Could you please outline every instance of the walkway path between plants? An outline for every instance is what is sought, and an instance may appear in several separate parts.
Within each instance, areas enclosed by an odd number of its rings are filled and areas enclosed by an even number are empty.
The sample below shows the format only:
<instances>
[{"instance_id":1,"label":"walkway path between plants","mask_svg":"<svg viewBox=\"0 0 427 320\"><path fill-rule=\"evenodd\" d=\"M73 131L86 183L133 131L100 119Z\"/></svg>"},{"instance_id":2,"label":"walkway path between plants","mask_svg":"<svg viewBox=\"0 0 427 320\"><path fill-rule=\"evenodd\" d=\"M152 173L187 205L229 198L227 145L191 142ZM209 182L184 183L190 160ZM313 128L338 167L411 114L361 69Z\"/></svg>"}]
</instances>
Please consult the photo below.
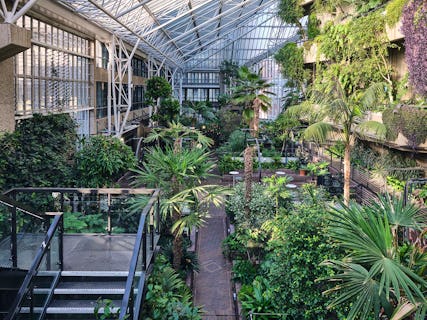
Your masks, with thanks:
<instances>
[{"instance_id":1,"label":"walkway path between plants","mask_svg":"<svg viewBox=\"0 0 427 320\"><path fill-rule=\"evenodd\" d=\"M223 208L215 208L213 205L210 210L210 215L205 226L199 230L198 243L196 249L198 253L200 270L194 277L194 304L203 306L205 313L202 319L209 320L235 320L234 311L234 305L231 284L231 264L223 257L221 246L222 240L226 237L227 233L226 215Z\"/></svg>"}]
</instances>

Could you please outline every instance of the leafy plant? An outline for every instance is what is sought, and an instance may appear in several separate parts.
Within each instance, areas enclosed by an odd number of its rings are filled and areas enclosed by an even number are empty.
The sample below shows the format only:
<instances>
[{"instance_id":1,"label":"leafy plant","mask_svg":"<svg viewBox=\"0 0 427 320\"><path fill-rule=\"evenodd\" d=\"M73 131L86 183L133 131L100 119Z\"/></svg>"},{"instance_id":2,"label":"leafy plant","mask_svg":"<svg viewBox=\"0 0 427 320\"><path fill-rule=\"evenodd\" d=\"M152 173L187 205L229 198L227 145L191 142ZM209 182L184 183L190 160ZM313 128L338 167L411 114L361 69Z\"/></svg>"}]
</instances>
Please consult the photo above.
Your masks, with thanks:
<instances>
[{"instance_id":1,"label":"leafy plant","mask_svg":"<svg viewBox=\"0 0 427 320\"><path fill-rule=\"evenodd\" d=\"M425 40L425 36L427 33L427 3L423 0L411 0L404 6L402 17L403 18L401 30L405 36L405 57L409 72L409 80L411 84L418 93L424 96L427 95L427 65L425 62L425 52L427 52L427 43Z\"/></svg>"},{"instance_id":2,"label":"leafy plant","mask_svg":"<svg viewBox=\"0 0 427 320\"><path fill-rule=\"evenodd\" d=\"M251 263L250 261L246 260L236 260L233 264L232 272L233 276L232 277L233 280L239 282L244 285L251 284L252 282L255 278L257 274L257 270L256 266Z\"/></svg>"},{"instance_id":3,"label":"leafy plant","mask_svg":"<svg viewBox=\"0 0 427 320\"><path fill-rule=\"evenodd\" d=\"M232 214L234 217L235 224L242 230L246 229L254 231L256 230L260 230L263 224L270 219L274 217L275 213L275 201L273 197L266 197L267 188L261 184L255 183L253 184L252 197L250 202L248 205L250 209L250 215L246 216L245 209L244 187L243 183L239 183L234 188L234 194L230 196L226 204L226 211Z\"/></svg>"},{"instance_id":4,"label":"leafy plant","mask_svg":"<svg viewBox=\"0 0 427 320\"><path fill-rule=\"evenodd\" d=\"M191 293L185 282L181 279L179 275L170 265L164 256L157 255L153 270L147 281L147 290L143 306L143 314L146 319L159 320L168 319L197 320L201 320L201 308L193 306Z\"/></svg>"},{"instance_id":5,"label":"leafy plant","mask_svg":"<svg viewBox=\"0 0 427 320\"><path fill-rule=\"evenodd\" d=\"M308 171L312 174L316 176L322 176L328 174L329 172L328 170L329 162L321 161L323 162L316 162L308 163L307 166Z\"/></svg>"},{"instance_id":6,"label":"leafy plant","mask_svg":"<svg viewBox=\"0 0 427 320\"><path fill-rule=\"evenodd\" d=\"M238 169L243 169L244 165L243 161L238 160L234 160L231 156L227 155L223 155L219 160L218 163L218 167L220 174L227 174L231 171L240 170Z\"/></svg>"},{"instance_id":7,"label":"leafy plant","mask_svg":"<svg viewBox=\"0 0 427 320\"><path fill-rule=\"evenodd\" d=\"M300 5L298 0L280 0L279 3L279 9L278 14L281 19L286 23L295 25L299 28L301 35L304 35L304 32L303 27L299 20L303 17L304 13L302 6Z\"/></svg>"},{"instance_id":8,"label":"leafy plant","mask_svg":"<svg viewBox=\"0 0 427 320\"><path fill-rule=\"evenodd\" d=\"M156 100L159 98L164 98L169 97L172 93L172 88L168 81L163 77L155 76L147 80L147 85L146 96L154 100Z\"/></svg>"},{"instance_id":9,"label":"leafy plant","mask_svg":"<svg viewBox=\"0 0 427 320\"><path fill-rule=\"evenodd\" d=\"M175 121L179 120L178 119L179 114L180 110L180 106L179 101L173 98L169 97L164 99L160 102L160 106L156 114L151 117L153 121L158 121L160 126L166 126L168 122Z\"/></svg>"},{"instance_id":10,"label":"leafy plant","mask_svg":"<svg viewBox=\"0 0 427 320\"><path fill-rule=\"evenodd\" d=\"M290 169L296 171L298 171L301 166L300 161L298 160L290 160L286 163L285 168Z\"/></svg>"},{"instance_id":11,"label":"leafy plant","mask_svg":"<svg viewBox=\"0 0 427 320\"><path fill-rule=\"evenodd\" d=\"M392 0L387 3L386 8L386 22L388 26L393 26L400 20L404 6L408 3L408 0Z\"/></svg>"},{"instance_id":12,"label":"leafy plant","mask_svg":"<svg viewBox=\"0 0 427 320\"><path fill-rule=\"evenodd\" d=\"M304 67L304 63L303 54L304 50L302 47L298 47L296 43L292 42L289 42L276 53L274 57L275 59L281 67L281 71L284 77L288 79L287 85L289 86L298 88L301 92L305 93L305 83L310 74L309 70Z\"/></svg>"},{"instance_id":13,"label":"leafy plant","mask_svg":"<svg viewBox=\"0 0 427 320\"><path fill-rule=\"evenodd\" d=\"M257 277L253 282L252 285L244 285L239 292L238 297L241 302L243 311L246 316L253 314L256 319L266 320L275 319L280 319L279 315L274 312L274 307L273 302L274 292L270 288L268 283L265 279ZM256 314L260 312L260 315Z\"/></svg>"},{"instance_id":14,"label":"leafy plant","mask_svg":"<svg viewBox=\"0 0 427 320\"><path fill-rule=\"evenodd\" d=\"M64 232L69 233L106 233L106 222L102 214L103 213L94 214L90 214L84 215L81 213L77 213L66 212L64 215Z\"/></svg>"},{"instance_id":15,"label":"leafy plant","mask_svg":"<svg viewBox=\"0 0 427 320\"><path fill-rule=\"evenodd\" d=\"M387 176L387 184L389 185L395 190L399 192L402 192L404 189L405 185L405 181L400 180L397 178L391 176Z\"/></svg>"},{"instance_id":16,"label":"leafy plant","mask_svg":"<svg viewBox=\"0 0 427 320\"><path fill-rule=\"evenodd\" d=\"M246 250L245 249L245 244L243 243L241 238L237 232L234 232L229 235L223 240L222 245L222 249L223 255L229 259L234 259L239 257L243 258L245 255Z\"/></svg>"},{"instance_id":17,"label":"leafy plant","mask_svg":"<svg viewBox=\"0 0 427 320\"><path fill-rule=\"evenodd\" d=\"M77 141L77 136L75 132L76 125L73 119L68 114L52 115L45 116L38 114L34 114L32 118L20 121L13 133L6 133L0 136L0 188L4 190L14 187L49 187L53 186L62 187L69 187L74 185L74 173L71 165Z\"/></svg>"},{"instance_id":18,"label":"leafy plant","mask_svg":"<svg viewBox=\"0 0 427 320\"><path fill-rule=\"evenodd\" d=\"M79 179L79 186L88 187L103 187L112 186L122 174L136 165L136 160L131 148L126 145L117 138L113 137L99 136L95 136L83 141L83 146L76 154L76 168Z\"/></svg>"},{"instance_id":19,"label":"leafy plant","mask_svg":"<svg viewBox=\"0 0 427 320\"><path fill-rule=\"evenodd\" d=\"M100 320L104 320L119 319L120 309L120 308L115 307L113 301L109 299L102 299L98 298L96 302L94 309L94 313L95 319ZM125 319L129 319L129 315L125 315ZM101 311L102 308L102 313Z\"/></svg>"},{"instance_id":20,"label":"leafy plant","mask_svg":"<svg viewBox=\"0 0 427 320\"><path fill-rule=\"evenodd\" d=\"M351 303L347 319L367 319L375 317L381 313L390 318L393 314L397 320L414 313L415 319L424 319L427 304L424 292L426 290L427 282L413 271L410 265L405 265L404 261L400 260L399 236L403 228L414 228L419 231L427 226L425 216L412 204L404 205L403 200L386 196L379 198L378 202L373 202L368 206L361 206L354 203L333 208L331 213L329 234L344 248L348 251L348 258L341 260L331 260L326 263L336 270L336 274L329 277L336 284L334 288L325 292L337 292L338 296L333 301L330 306L335 306L344 303ZM403 315L402 308L407 309Z\"/></svg>"}]
</instances>

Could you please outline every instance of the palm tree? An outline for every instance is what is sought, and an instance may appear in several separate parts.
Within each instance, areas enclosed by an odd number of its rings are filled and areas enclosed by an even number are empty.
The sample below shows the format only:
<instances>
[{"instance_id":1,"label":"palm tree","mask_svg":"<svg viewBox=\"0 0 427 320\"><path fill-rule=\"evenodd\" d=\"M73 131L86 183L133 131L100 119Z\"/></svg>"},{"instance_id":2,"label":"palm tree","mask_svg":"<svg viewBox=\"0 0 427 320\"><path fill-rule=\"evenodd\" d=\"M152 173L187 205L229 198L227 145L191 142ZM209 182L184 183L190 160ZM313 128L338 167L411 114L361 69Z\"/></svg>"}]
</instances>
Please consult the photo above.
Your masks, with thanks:
<instances>
[{"instance_id":1,"label":"palm tree","mask_svg":"<svg viewBox=\"0 0 427 320\"><path fill-rule=\"evenodd\" d=\"M212 203L216 205L221 204L227 189L214 185L199 186L203 180L212 175L210 171L214 168L214 163L209 160L210 155L203 146L211 141L198 131L187 128L179 124L173 124L168 128L161 130L156 130L145 140L150 141L161 140L166 143L165 147L156 146L150 149L141 169L136 170L135 186L147 185L162 189L161 211L166 216L170 216L173 224L171 231L173 236L173 265L176 270L180 269L182 258L182 236L184 229L188 227L199 226L203 223L207 213L207 204ZM182 141L185 137L199 144L199 147L183 148ZM182 214L190 208L190 215L186 217ZM135 208L139 207L137 202ZM143 200L140 205L143 206Z\"/></svg>"},{"instance_id":2,"label":"palm tree","mask_svg":"<svg viewBox=\"0 0 427 320\"><path fill-rule=\"evenodd\" d=\"M337 241L339 245L347 250L348 256L341 261L335 260L324 262L336 270L336 274L328 278L337 285L325 293L338 292L335 300L331 303L330 307L346 303L351 303L347 319L366 319L373 315L383 314L395 320L402 319L410 314L414 314L415 319L424 319L427 303L424 292L427 288L427 281L415 273L411 266L401 259L401 247L397 238L400 228L407 227L422 230L427 224L426 218L418 208L411 204L405 206L402 199L391 198L387 195L379 198L377 202L365 207L352 203L332 209L330 219L330 236ZM427 264L425 255L421 264Z\"/></svg>"},{"instance_id":3,"label":"palm tree","mask_svg":"<svg viewBox=\"0 0 427 320\"><path fill-rule=\"evenodd\" d=\"M243 117L249 125L249 130L252 137L258 138L259 120L259 110L267 111L271 106L271 99L268 95L273 93L266 90L274 84L269 83L261 77L261 70L257 73L250 71L248 67L243 66L238 69L238 76L236 80L237 85L233 91L233 104L243 107ZM250 202L252 186L253 162L253 147L248 144L244 152L244 176L245 184L246 214L249 215L249 209L248 205Z\"/></svg>"},{"instance_id":4,"label":"palm tree","mask_svg":"<svg viewBox=\"0 0 427 320\"><path fill-rule=\"evenodd\" d=\"M384 84L378 83L372 85L364 91L357 90L350 94L346 94L339 81L332 82L331 87L324 91L328 93L313 92L310 100L300 105L291 107L286 110L286 114L293 115L306 116L308 115L312 117L310 121L314 122L304 130L303 137L321 143L325 142L331 133L334 132L340 135L345 147L344 154L344 203L348 205L350 197L350 180L351 166L350 159L352 146L357 134L365 135L373 132L379 138L384 138L386 129L384 125L375 121L363 121L363 111L369 110L374 104L384 97Z\"/></svg>"}]
</instances>

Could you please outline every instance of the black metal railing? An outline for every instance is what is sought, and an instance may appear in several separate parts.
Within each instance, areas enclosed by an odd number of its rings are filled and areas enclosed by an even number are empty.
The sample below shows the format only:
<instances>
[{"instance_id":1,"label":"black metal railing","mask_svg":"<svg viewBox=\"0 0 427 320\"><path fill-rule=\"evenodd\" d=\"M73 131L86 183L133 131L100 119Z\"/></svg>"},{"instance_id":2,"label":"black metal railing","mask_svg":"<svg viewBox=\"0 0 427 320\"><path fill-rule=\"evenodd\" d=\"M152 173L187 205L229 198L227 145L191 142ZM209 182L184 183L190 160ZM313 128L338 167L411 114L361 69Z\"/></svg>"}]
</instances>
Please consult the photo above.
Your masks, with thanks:
<instances>
[{"instance_id":1,"label":"black metal railing","mask_svg":"<svg viewBox=\"0 0 427 320\"><path fill-rule=\"evenodd\" d=\"M51 251L51 243L55 236L56 235L62 238L62 232L61 227L63 218L62 214L58 214L54 218L52 223L49 228L45 237L39 248L37 253L27 274L7 315L6 314L5 320L20 319L19 317L20 311L24 303L28 302L29 312L22 318L28 318L33 319L34 315L33 292L35 279L44 259L50 264L46 269L51 269L52 260L49 256ZM49 301L48 300L52 295L48 295L44 304L44 308L39 318L43 317ZM59 267L58 274L60 273L62 267L62 263L56 263Z\"/></svg>"},{"instance_id":2,"label":"black metal railing","mask_svg":"<svg viewBox=\"0 0 427 320\"><path fill-rule=\"evenodd\" d=\"M19 253L18 246L28 233L38 233L45 234L48 221L42 216L33 212L33 210L26 206L20 204L11 198L1 195L0 196L0 213L1 217L0 226L0 248L5 250L1 250L0 257L0 265L3 267L24 269L28 269L29 264L19 261L18 256Z\"/></svg>"},{"instance_id":3,"label":"black metal railing","mask_svg":"<svg viewBox=\"0 0 427 320\"><path fill-rule=\"evenodd\" d=\"M141 309L144 291L144 285L146 272L152 261L160 231L159 196L160 191L156 190L153 194L148 203L144 208L141 214L130 266L124 294L120 310L119 319L139 319L139 314Z\"/></svg>"}]
</instances>

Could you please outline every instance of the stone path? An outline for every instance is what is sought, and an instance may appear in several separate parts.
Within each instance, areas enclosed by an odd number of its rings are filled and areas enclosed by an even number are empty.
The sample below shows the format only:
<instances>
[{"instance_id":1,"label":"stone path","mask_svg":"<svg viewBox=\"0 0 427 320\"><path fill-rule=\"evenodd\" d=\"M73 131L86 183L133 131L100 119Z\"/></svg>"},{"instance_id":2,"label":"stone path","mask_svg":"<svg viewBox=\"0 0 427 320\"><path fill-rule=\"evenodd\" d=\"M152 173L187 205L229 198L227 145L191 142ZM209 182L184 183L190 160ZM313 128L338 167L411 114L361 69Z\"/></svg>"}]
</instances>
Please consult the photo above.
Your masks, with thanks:
<instances>
[{"instance_id":1,"label":"stone path","mask_svg":"<svg viewBox=\"0 0 427 320\"><path fill-rule=\"evenodd\" d=\"M235 320L233 296L231 286L231 264L223 257L221 246L222 241L226 236L226 216L223 208L219 208L211 207L210 212L211 217L207 220L207 224L199 230L197 249L199 259L200 271L194 275L194 301L196 305L201 305L205 311L204 320Z\"/></svg>"}]
</instances>

